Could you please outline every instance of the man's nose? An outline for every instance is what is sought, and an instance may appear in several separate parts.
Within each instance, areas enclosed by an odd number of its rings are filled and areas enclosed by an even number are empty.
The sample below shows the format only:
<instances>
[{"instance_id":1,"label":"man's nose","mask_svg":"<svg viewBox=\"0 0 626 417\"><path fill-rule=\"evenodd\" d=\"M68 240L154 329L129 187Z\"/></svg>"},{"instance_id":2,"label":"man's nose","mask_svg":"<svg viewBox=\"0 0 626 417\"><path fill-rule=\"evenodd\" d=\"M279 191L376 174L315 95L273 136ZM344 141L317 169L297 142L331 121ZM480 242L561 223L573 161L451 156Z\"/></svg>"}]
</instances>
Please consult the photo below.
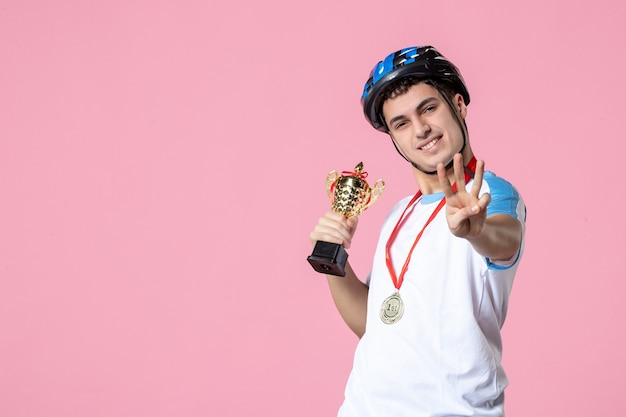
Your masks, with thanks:
<instances>
[{"instance_id":1,"label":"man's nose","mask_svg":"<svg viewBox=\"0 0 626 417\"><path fill-rule=\"evenodd\" d=\"M421 118L416 118L414 121L415 136L420 139L423 139L427 137L431 130L430 126L429 125L426 121L419 119Z\"/></svg>"}]
</instances>

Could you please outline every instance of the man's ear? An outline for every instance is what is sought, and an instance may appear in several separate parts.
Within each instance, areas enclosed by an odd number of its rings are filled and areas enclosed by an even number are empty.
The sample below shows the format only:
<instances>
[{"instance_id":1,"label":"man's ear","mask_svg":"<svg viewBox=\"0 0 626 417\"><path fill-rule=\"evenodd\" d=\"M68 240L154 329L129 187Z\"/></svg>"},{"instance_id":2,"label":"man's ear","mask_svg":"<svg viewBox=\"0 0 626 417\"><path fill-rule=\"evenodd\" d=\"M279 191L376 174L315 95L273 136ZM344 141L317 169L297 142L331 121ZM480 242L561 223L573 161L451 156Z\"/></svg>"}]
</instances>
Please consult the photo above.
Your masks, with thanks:
<instances>
[{"instance_id":1,"label":"man's ear","mask_svg":"<svg viewBox=\"0 0 626 417\"><path fill-rule=\"evenodd\" d=\"M457 93L456 95L455 93L454 100L455 110L457 110L462 119L465 119L467 114L467 107L463 97L461 94Z\"/></svg>"}]
</instances>

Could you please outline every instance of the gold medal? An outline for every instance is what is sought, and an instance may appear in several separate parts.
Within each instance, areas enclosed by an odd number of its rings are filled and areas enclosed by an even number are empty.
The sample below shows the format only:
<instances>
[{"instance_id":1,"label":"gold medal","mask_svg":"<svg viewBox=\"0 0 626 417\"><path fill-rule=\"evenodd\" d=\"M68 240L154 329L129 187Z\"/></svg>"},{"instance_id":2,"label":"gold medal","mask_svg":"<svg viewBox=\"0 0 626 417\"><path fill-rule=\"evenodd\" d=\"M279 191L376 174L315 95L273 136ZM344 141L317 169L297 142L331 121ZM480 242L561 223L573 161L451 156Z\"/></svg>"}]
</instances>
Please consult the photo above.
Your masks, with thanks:
<instances>
[{"instance_id":1,"label":"gold medal","mask_svg":"<svg viewBox=\"0 0 626 417\"><path fill-rule=\"evenodd\" d=\"M390 296L385 299L381 307L380 313L380 317L382 321L386 324L392 324L398 321L403 315L404 309L403 302L398 292L396 292Z\"/></svg>"}]
</instances>

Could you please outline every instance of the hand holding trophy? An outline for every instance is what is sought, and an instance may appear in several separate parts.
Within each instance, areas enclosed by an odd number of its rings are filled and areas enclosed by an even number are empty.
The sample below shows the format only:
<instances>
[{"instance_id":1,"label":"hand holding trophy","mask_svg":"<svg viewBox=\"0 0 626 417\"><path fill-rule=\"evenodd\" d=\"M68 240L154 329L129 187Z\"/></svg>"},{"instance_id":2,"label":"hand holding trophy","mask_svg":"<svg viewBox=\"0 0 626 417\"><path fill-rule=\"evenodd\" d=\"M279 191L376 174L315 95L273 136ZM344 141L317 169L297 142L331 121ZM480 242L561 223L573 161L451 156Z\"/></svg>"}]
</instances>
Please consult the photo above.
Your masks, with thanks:
<instances>
[{"instance_id":1,"label":"hand holding trophy","mask_svg":"<svg viewBox=\"0 0 626 417\"><path fill-rule=\"evenodd\" d=\"M385 184L382 178L376 181L372 189L366 181L367 173L363 171L363 163L361 162L355 168L354 172L344 171L341 176L334 170L329 173L326 180L326 190L332 204L331 209L347 218L359 215L376 201L382 194ZM316 271L330 275L345 276L345 267L348 255L342 245L317 240L312 254L307 259Z\"/></svg>"}]
</instances>

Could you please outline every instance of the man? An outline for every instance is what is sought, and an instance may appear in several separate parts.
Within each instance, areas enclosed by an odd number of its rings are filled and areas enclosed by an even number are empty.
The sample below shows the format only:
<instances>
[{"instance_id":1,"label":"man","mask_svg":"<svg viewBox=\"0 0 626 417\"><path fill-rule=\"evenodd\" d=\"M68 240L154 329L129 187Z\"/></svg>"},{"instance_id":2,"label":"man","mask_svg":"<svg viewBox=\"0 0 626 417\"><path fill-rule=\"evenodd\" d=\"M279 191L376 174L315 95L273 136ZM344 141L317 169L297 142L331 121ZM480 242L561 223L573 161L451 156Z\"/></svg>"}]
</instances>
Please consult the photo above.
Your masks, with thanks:
<instances>
[{"instance_id":1,"label":"man","mask_svg":"<svg viewBox=\"0 0 626 417\"><path fill-rule=\"evenodd\" d=\"M332 297L344 321L360 338L339 416L377 417L464 416L503 416L504 389L508 382L501 365L502 346L500 332L505 319L512 282L521 257L526 216L523 201L512 185L484 169L484 162L474 159L465 122L470 96L458 69L432 46L406 48L389 55L375 66L366 85L361 99L365 115L374 128L388 134L400 155L411 164L418 190L416 194L405 198L393 208L382 228L371 272L363 283L347 263L345 277L327 275ZM351 247L359 218L348 218L331 211L321 218L309 237L313 243L319 240Z\"/></svg>"}]
</instances>

